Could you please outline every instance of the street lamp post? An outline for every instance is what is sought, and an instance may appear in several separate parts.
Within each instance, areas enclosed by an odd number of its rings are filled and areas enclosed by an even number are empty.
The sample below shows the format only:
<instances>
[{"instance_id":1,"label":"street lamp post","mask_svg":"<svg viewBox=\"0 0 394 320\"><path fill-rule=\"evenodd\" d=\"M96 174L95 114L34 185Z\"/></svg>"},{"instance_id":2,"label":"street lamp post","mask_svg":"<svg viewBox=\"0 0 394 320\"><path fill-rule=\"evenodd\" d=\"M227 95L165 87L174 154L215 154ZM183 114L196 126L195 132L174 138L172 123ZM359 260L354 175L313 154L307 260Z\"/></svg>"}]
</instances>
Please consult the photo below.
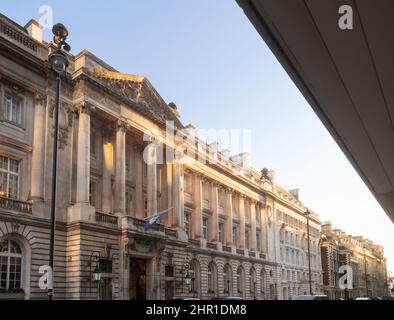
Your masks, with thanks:
<instances>
[{"instance_id":1,"label":"street lamp post","mask_svg":"<svg viewBox=\"0 0 394 320\"><path fill-rule=\"evenodd\" d=\"M309 287L310 295L312 295L313 294L312 289L311 273L311 269L310 252L310 239L309 222L309 216L311 213L308 208L304 214L307 220L307 239L308 245L307 243L308 251L308 261L309 279Z\"/></svg>"},{"instance_id":2,"label":"street lamp post","mask_svg":"<svg viewBox=\"0 0 394 320\"><path fill-rule=\"evenodd\" d=\"M53 290L54 274L54 253L56 206L56 187L57 169L58 147L58 135L59 119L60 99L61 75L66 73L66 70L69 64L68 60L62 49L66 51L70 51L70 47L66 42L68 32L65 26L61 24L57 24L53 26L52 31L54 35L53 41L57 46L56 50L51 53L48 58L52 69L56 74L56 101L54 113L55 122L54 135L53 158L52 194L51 205L50 236L50 243L49 264L51 272L51 278L48 284L48 300L53 300L54 294Z\"/></svg>"}]
</instances>

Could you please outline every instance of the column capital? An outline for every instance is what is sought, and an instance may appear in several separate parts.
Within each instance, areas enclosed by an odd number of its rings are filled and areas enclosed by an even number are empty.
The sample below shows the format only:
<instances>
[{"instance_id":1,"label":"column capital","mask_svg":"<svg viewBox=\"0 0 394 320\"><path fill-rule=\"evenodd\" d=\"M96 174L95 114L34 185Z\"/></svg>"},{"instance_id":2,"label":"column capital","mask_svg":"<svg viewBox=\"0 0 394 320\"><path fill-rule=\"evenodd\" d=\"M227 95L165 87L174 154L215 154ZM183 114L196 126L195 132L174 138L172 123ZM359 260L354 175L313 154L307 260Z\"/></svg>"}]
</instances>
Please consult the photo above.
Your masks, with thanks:
<instances>
[{"instance_id":1,"label":"column capital","mask_svg":"<svg viewBox=\"0 0 394 320\"><path fill-rule=\"evenodd\" d=\"M230 194L234 193L234 189L230 187L224 186L224 188L226 192L226 193L230 193Z\"/></svg>"},{"instance_id":2,"label":"column capital","mask_svg":"<svg viewBox=\"0 0 394 320\"><path fill-rule=\"evenodd\" d=\"M36 91L34 94L34 98L36 103L39 104L40 104L45 107L46 105L47 96L46 96L45 92L41 91Z\"/></svg>"},{"instance_id":3,"label":"column capital","mask_svg":"<svg viewBox=\"0 0 394 320\"><path fill-rule=\"evenodd\" d=\"M250 199L250 203L251 205L255 205L256 207L257 202L258 201L254 199Z\"/></svg>"},{"instance_id":4,"label":"column capital","mask_svg":"<svg viewBox=\"0 0 394 320\"><path fill-rule=\"evenodd\" d=\"M91 103L87 101L83 101L75 105L74 106L75 113L79 114L85 114L89 115L95 110L95 106Z\"/></svg>"},{"instance_id":5,"label":"column capital","mask_svg":"<svg viewBox=\"0 0 394 320\"><path fill-rule=\"evenodd\" d=\"M193 176L199 178L201 180L205 180L205 177L200 172L194 171L193 172Z\"/></svg>"},{"instance_id":6,"label":"column capital","mask_svg":"<svg viewBox=\"0 0 394 320\"><path fill-rule=\"evenodd\" d=\"M260 209L264 209L265 207L265 203L261 201L258 201L257 204L258 205Z\"/></svg>"},{"instance_id":7,"label":"column capital","mask_svg":"<svg viewBox=\"0 0 394 320\"><path fill-rule=\"evenodd\" d=\"M243 194L239 194L239 198L243 200L247 199L245 198L247 197Z\"/></svg>"},{"instance_id":8,"label":"column capital","mask_svg":"<svg viewBox=\"0 0 394 320\"><path fill-rule=\"evenodd\" d=\"M122 132L126 132L128 130L129 126L129 125L126 120L127 119L121 118L117 120L116 125L116 130L121 130Z\"/></svg>"}]
</instances>

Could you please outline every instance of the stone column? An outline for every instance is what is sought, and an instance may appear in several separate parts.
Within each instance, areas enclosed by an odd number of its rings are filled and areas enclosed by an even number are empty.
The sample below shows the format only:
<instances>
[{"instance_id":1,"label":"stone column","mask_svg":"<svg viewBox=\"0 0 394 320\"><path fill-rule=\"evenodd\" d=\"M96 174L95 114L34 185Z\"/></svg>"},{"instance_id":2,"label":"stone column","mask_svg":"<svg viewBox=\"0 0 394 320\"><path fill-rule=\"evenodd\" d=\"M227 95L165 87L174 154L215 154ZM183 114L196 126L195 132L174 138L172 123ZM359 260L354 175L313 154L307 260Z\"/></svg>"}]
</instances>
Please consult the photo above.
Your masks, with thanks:
<instances>
[{"instance_id":1,"label":"stone column","mask_svg":"<svg viewBox=\"0 0 394 320\"><path fill-rule=\"evenodd\" d=\"M257 249L257 245L256 227L256 201L252 199L250 202L250 210L251 214L250 216L251 234L251 245L250 250L252 251L256 251Z\"/></svg>"},{"instance_id":2,"label":"stone column","mask_svg":"<svg viewBox=\"0 0 394 320\"><path fill-rule=\"evenodd\" d=\"M211 232L209 236L211 238L207 239L212 242L217 242L218 240L218 227L219 220L218 213L219 215L219 210L218 206L219 206L218 200L219 202L218 195L218 186L214 183L212 183L211 192L211 217L210 230Z\"/></svg>"},{"instance_id":3,"label":"stone column","mask_svg":"<svg viewBox=\"0 0 394 320\"><path fill-rule=\"evenodd\" d=\"M260 240L261 242L260 244L261 252L264 252L267 256L268 254L268 220L265 207L263 203L259 203L259 207L258 209L260 214L261 232Z\"/></svg>"},{"instance_id":4,"label":"stone column","mask_svg":"<svg viewBox=\"0 0 394 320\"><path fill-rule=\"evenodd\" d=\"M136 218L141 219L145 217L144 201L143 186L143 182L144 168L142 152L141 148L138 146L134 146L135 168L135 212Z\"/></svg>"},{"instance_id":5,"label":"stone column","mask_svg":"<svg viewBox=\"0 0 394 320\"><path fill-rule=\"evenodd\" d=\"M170 164L164 163L163 166L164 181L163 184L163 191L164 195L162 195L162 197L164 196L164 205L165 209L168 209L173 207L172 196L172 187L173 189L172 182L172 165ZM171 212L173 212L173 208L167 214L167 221L166 225L172 227L173 223Z\"/></svg>"},{"instance_id":6,"label":"stone column","mask_svg":"<svg viewBox=\"0 0 394 320\"><path fill-rule=\"evenodd\" d=\"M95 208L89 205L89 199L90 166L90 114L94 108L91 104L84 102L79 106L78 134L77 163L76 188L76 201L74 205L68 209L68 222L77 221L95 221Z\"/></svg>"},{"instance_id":7,"label":"stone column","mask_svg":"<svg viewBox=\"0 0 394 320\"><path fill-rule=\"evenodd\" d=\"M80 107L79 111L78 132L78 142L77 165L77 174L76 197L76 204L89 204L89 193L90 171L90 114L92 110L92 106L85 102Z\"/></svg>"},{"instance_id":8,"label":"stone column","mask_svg":"<svg viewBox=\"0 0 394 320\"><path fill-rule=\"evenodd\" d=\"M119 215L125 215L126 213L126 156L126 132L128 125L124 120L119 120L117 124L116 132L115 153L115 191L114 212Z\"/></svg>"},{"instance_id":9,"label":"stone column","mask_svg":"<svg viewBox=\"0 0 394 320\"><path fill-rule=\"evenodd\" d=\"M202 182L199 174L198 173L194 173L193 179L194 191L193 189L194 207L194 211L192 220L192 224L193 236L196 240L202 238Z\"/></svg>"},{"instance_id":10,"label":"stone column","mask_svg":"<svg viewBox=\"0 0 394 320\"><path fill-rule=\"evenodd\" d=\"M182 167L180 162L176 161L172 165L172 202L173 200L172 207L172 223L173 227L182 229L183 227L184 200L183 195L183 184Z\"/></svg>"},{"instance_id":11,"label":"stone column","mask_svg":"<svg viewBox=\"0 0 394 320\"><path fill-rule=\"evenodd\" d=\"M148 217L153 215L157 213L157 170L156 147L154 141L146 147L146 152L147 158L146 156L147 166L147 213Z\"/></svg>"},{"instance_id":12,"label":"stone column","mask_svg":"<svg viewBox=\"0 0 394 320\"><path fill-rule=\"evenodd\" d=\"M226 236L225 242L227 246L231 246L233 243L233 218L232 197L232 190L230 189L226 189L226 204L225 208L226 216L226 223L225 238Z\"/></svg>"},{"instance_id":13,"label":"stone column","mask_svg":"<svg viewBox=\"0 0 394 320\"><path fill-rule=\"evenodd\" d=\"M245 247L245 211L244 200L245 200L243 195L240 195L239 198L239 224L240 228L239 237L240 237L239 241L239 245L240 249L244 249Z\"/></svg>"},{"instance_id":14,"label":"stone column","mask_svg":"<svg viewBox=\"0 0 394 320\"><path fill-rule=\"evenodd\" d=\"M113 198L111 177L114 170L114 150L112 142L113 130L112 128L107 128L102 131L103 141L103 165L102 188L102 211L106 213L113 212L112 203L112 196Z\"/></svg>"},{"instance_id":15,"label":"stone column","mask_svg":"<svg viewBox=\"0 0 394 320\"><path fill-rule=\"evenodd\" d=\"M34 136L32 157L31 182L31 196L34 201L42 201L44 197L44 193L45 153L45 133L46 103L46 98L43 93L40 92L35 94L34 128Z\"/></svg>"}]
</instances>

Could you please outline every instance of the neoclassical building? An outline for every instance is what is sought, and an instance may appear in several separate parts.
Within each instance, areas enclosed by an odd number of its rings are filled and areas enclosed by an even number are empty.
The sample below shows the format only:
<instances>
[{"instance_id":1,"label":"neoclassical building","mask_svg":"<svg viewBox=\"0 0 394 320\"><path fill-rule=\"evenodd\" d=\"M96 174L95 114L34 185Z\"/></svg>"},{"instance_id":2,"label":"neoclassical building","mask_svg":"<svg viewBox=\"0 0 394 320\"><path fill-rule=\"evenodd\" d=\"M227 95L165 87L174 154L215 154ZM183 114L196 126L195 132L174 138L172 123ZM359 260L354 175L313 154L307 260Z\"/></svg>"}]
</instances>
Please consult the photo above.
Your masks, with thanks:
<instances>
[{"instance_id":1,"label":"neoclassical building","mask_svg":"<svg viewBox=\"0 0 394 320\"><path fill-rule=\"evenodd\" d=\"M266 178L249 166L244 154L231 157L217 149L217 144L207 144L194 137L195 127L182 125L176 104L167 104L145 77L120 73L85 49L77 55L68 54L70 65L62 82L58 168L57 181L54 287L55 299L170 299L174 297L197 297L205 299L224 296L238 296L248 299L287 299L293 295L308 292L307 273L305 208L294 193L286 190L276 183L272 171ZM54 47L43 40L41 26L33 19L24 27L0 15L0 297L7 295L15 298L46 299L46 291L39 288L40 266L48 266L55 98L55 78L48 65L48 55ZM319 250L320 221L314 214L310 219L313 283L314 290L318 293L322 281ZM169 213L150 229L144 230L145 219L167 208ZM92 275L99 269L102 280L95 282ZM167 134L169 129L182 139L174 139Z\"/></svg>"},{"instance_id":2,"label":"neoclassical building","mask_svg":"<svg viewBox=\"0 0 394 320\"><path fill-rule=\"evenodd\" d=\"M362 297L368 297L372 298L389 296L388 285L387 262L384 256L384 249L379 245L375 244L371 241L360 236L352 236L339 229L332 229L331 222L327 222L322 225L322 240L321 247L322 261L324 292L332 299ZM352 270L352 289L341 289L339 285L339 278L344 274L339 272L339 267L343 265L349 265Z\"/></svg>"},{"instance_id":3,"label":"neoclassical building","mask_svg":"<svg viewBox=\"0 0 394 320\"><path fill-rule=\"evenodd\" d=\"M275 175L272 171L270 184L264 187L266 198L266 207L267 215L272 217L274 232L270 235L269 244L270 260L277 262L278 277L279 279L278 286L279 290L278 295L280 299L287 300L295 295L299 295L314 294L322 294L323 290L322 286L323 278L321 264L320 246L321 228L321 221L316 213L310 211L309 218L309 225L310 247L308 252L308 236L307 219L305 215L307 209L299 200L299 190L286 190L275 182ZM310 258L310 270L311 275L309 278L309 256Z\"/></svg>"}]
</instances>

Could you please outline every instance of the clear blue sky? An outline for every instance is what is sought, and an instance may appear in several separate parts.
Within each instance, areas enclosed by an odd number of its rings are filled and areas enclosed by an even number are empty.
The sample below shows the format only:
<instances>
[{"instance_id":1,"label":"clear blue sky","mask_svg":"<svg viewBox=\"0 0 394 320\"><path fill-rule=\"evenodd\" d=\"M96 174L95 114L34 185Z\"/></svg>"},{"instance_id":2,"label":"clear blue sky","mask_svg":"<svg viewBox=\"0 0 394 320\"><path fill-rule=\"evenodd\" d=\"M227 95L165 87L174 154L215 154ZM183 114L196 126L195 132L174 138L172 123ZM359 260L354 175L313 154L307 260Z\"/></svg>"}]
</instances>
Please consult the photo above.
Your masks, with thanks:
<instances>
[{"instance_id":1,"label":"clear blue sky","mask_svg":"<svg viewBox=\"0 0 394 320\"><path fill-rule=\"evenodd\" d=\"M393 225L363 183L304 99L245 16L234 0L212 0L76 1L31 1L3 0L0 4L0 11L22 25L32 18L39 19L38 8L45 3L53 7L54 21L64 23L70 30L69 40L74 54L86 48L121 72L146 76L167 102L175 101L184 124L191 123L200 128L247 128L252 130L252 164L258 169L265 167L276 170L279 183L288 188L300 188L303 203L318 213L323 221L331 220L334 225L353 235L363 235L373 241L384 246L390 270L394 271L394 240ZM51 40L50 32L46 31L45 40Z\"/></svg>"}]
</instances>

